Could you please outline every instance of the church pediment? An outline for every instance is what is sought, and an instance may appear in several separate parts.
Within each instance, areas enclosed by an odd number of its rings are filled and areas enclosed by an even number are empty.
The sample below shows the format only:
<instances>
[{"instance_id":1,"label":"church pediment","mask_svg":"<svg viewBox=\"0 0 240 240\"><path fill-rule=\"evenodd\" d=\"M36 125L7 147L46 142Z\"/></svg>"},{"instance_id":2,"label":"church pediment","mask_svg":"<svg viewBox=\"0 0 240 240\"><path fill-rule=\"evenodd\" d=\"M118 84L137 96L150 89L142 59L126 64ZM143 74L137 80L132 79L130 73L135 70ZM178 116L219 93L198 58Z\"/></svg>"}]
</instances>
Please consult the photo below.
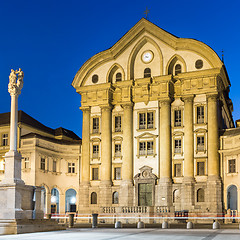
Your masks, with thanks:
<instances>
[{"instance_id":1,"label":"church pediment","mask_svg":"<svg viewBox=\"0 0 240 240\"><path fill-rule=\"evenodd\" d=\"M184 59L180 54L182 51L186 51L190 54L195 53L200 57L206 60L206 63L211 67L221 67L222 63L218 56L212 49L202 42L192 39L179 38L158 27L154 24L143 18L132 28L115 44L110 48L95 55L84 63L77 73L72 83L72 84L79 92L87 83L88 78L92 78L96 71L103 66L107 69L106 72L99 69L99 76L93 78L93 84L103 83L107 83L112 76L109 77L108 73L114 73L111 70L119 69L122 75L123 80L129 80L139 78L131 69L136 65L135 58L144 45L149 50L146 57L149 57L152 52L154 58L159 64L156 69L158 69L152 76L167 75L168 71L167 67L163 62L170 64L170 59L178 59L183 65L183 71L188 70ZM165 55L162 49L166 47L166 52L172 51L172 56L168 56L165 60ZM120 59L124 57L125 62Z\"/></svg>"}]
</instances>

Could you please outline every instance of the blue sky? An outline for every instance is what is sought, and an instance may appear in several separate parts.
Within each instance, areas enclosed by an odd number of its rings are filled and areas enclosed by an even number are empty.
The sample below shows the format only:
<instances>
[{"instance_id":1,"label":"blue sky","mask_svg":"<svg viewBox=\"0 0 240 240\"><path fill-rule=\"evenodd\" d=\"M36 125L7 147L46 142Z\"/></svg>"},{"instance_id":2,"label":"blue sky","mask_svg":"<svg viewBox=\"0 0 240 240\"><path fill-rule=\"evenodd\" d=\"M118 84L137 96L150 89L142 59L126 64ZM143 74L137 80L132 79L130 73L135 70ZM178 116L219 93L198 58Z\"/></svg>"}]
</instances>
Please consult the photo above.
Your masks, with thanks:
<instances>
[{"instance_id":1,"label":"blue sky","mask_svg":"<svg viewBox=\"0 0 240 240\"><path fill-rule=\"evenodd\" d=\"M21 67L25 73L23 90L19 98L19 108L49 127L56 128L61 126L71 130L81 136L82 117L80 108L80 97L71 85L73 78L83 63L95 54L110 47L119 39L144 16L146 5L150 11L148 19L165 30L179 37L196 39L208 44L220 57L223 48L225 63L232 86L230 93L234 105L233 120L240 119L240 94L239 63L240 49L239 45L240 33L240 21L239 14L240 0L196 1L181 1L177 0L167 1L158 0L106 1L92 1L70 0L66 1L44 0L39 1L35 0L0 0L0 109L0 113L10 111L10 96L7 90L8 78L11 68L16 69Z\"/></svg>"}]
</instances>

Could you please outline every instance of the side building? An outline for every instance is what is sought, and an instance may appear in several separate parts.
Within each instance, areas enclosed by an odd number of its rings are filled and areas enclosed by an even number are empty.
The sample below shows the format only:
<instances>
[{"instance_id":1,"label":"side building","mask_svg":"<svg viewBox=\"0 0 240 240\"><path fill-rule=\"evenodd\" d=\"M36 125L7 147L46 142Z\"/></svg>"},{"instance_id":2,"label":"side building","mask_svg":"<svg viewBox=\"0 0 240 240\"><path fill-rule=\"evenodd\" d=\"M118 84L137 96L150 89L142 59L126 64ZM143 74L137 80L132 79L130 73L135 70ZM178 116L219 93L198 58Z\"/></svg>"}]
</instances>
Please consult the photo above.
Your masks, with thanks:
<instances>
[{"instance_id":1,"label":"side building","mask_svg":"<svg viewBox=\"0 0 240 240\"><path fill-rule=\"evenodd\" d=\"M144 207L155 213L162 212L187 211L195 215L205 213L214 216L224 213L223 184L222 172L224 167L220 164L220 130L234 127L232 116L233 107L229 95L230 82L225 66L216 53L207 45L197 40L180 38L174 36L145 19L142 19L115 44L107 50L97 54L84 63L75 76L72 85L81 96L81 109L83 113L83 134L80 191L82 200L79 204L80 212L104 212L109 209L114 212L118 210L123 213L129 208L142 212Z\"/></svg>"},{"instance_id":2,"label":"side building","mask_svg":"<svg viewBox=\"0 0 240 240\"><path fill-rule=\"evenodd\" d=\"M45 213L56 213L65 214L65 212L74 212L78 211L79 186L80 176L79 170L81 158L81 139L73 132L63 128L52 129L45 126L24 112L19 110L18 115L18 150L22 155L22 178L26 184L43 187L42 194L42 203ZM10 113L2 113L0 116L0 136L1 140L0 147L0 179L2 180L4 176L4 156L7 151L9 151Z\"/></svg>"}]
</instances>

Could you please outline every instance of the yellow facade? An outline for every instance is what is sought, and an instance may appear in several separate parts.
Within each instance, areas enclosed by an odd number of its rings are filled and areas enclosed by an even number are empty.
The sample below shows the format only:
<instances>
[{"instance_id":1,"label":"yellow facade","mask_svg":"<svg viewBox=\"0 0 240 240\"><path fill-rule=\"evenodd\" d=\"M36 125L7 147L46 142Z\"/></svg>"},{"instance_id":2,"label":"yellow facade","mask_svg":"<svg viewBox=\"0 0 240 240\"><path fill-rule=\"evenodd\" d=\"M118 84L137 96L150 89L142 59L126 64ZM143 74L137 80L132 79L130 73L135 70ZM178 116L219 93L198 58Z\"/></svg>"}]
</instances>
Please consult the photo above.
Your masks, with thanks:
<instances>
[{"instance_id":1,"label":"yellow facade","mask_svg":"<svg viewBox=\"0 0 240 240\"><path fill-rule=\"evenodd\" d=\"M107 50L99 53L88 60L78 71L73 81L72 85L81 96L81 108L83 112L83 136L80 191L83 201L78 205L81 212L104 212L108 207L117 211L126 207L147 206L154 212L166 208L174 212L186 210L195 214L199 213L218 214L223 212L222 189L222 167L220 163L219 148L219 130L227 128L233 128L232 105L228 95L230 83L223 63L212 49L198 40L178 38L163 30L145 19L141 19L138 23L123 36L117 43Z\"/></svg>"}]
</instances>

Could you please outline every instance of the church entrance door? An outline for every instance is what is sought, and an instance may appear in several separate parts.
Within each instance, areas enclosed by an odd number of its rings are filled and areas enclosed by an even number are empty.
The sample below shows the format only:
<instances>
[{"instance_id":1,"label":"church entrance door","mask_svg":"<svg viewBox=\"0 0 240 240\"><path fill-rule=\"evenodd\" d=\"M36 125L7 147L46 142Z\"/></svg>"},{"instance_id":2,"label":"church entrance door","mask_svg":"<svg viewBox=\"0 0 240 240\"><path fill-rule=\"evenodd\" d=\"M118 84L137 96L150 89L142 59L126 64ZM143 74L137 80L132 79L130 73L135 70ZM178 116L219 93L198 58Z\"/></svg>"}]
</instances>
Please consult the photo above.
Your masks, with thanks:
<instances>
[{"instance_id":1,"label":"church entrance door","mask_svg":"<svg viewBox=\"0 0 240 240\"><path fill-rule=\"evenodd\" d=\"M139 206L152 206L152 184L146 183L141 183L139 184L138 185L138 200Z\"/></svg>"}]
</instances>

